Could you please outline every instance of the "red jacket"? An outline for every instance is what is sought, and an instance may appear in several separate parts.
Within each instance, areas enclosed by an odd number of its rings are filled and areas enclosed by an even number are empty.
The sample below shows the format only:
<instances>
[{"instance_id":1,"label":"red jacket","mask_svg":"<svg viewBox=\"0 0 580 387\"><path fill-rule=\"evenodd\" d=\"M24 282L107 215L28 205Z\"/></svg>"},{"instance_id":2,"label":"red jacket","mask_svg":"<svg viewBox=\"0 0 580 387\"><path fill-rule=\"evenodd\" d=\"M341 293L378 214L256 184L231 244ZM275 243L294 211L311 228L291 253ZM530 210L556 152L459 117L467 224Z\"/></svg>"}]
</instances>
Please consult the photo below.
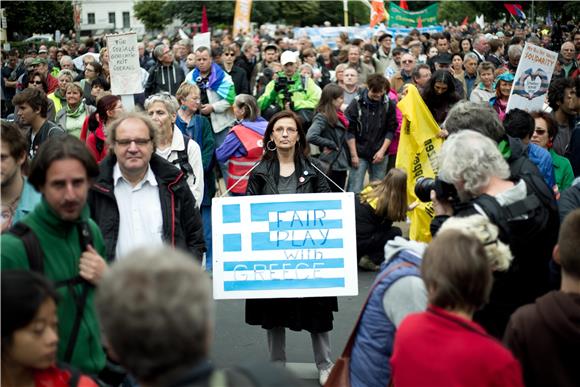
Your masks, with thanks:
<instances>
[{"instance_id":1,"label":"red jacket","mask_svg":"<svg viewBox=\"0 0 580 387\"><path fill-rule=\"evenodd\" d=\"M67 369L61 369L54 366L44 370L37 370L34 374L35 387L68 387L71 385L70 380L72 376L72 372ZM81 387L98 387L96 383L90 378L84 375L78 375L78 381L76 386Z\"/></svg>"},{"instance_id":2,"label":"red jacket","mask_svg":"<svg viewBox=\"0 0 580 387\"><path fill-rule=\"evenodd\" d=\"M106 138L103 126L103 124L99 119L99 124L95 132L91 132L88 128L88 124L90 116L87 116L83 124L80 135L80 139L84 142L95 159L99 163L105 158L108 152L108 147L106 143ZM97 141L102 148L99 152L97 145Z\"/></svg>"},{"instance_id":3,"label":"red jacket","mask_svg":"<svg viewBox=\"0 0 580 387\"><path fill-rule=\"evenodd\" d=\"M457 316L435 306L429 306L426 312L409 315L401 324L396 334L392 361L394 386L444 386L448 387L459 386L479 387L490 386L523 386L522 371L519 363L510 352L497 341L486 333L484 329L474 322Z\"/></svg>"},{"instance_id":4,"label":"red jacket","mask_svg":"<svg viewBox=\"0 0 580 387\"><path fill-rule=\"evenodd\" d=\"M241 125L236 125L231 130L238 138L247 152L246 156L236 157L230 157L228 164L228 171L227 188L230 189L237 181L241 180L230 192L245 194L247 186L249 174L243 177L261 158L263 153L263 136L257 132Z\"/></svg>"}]
</instances>

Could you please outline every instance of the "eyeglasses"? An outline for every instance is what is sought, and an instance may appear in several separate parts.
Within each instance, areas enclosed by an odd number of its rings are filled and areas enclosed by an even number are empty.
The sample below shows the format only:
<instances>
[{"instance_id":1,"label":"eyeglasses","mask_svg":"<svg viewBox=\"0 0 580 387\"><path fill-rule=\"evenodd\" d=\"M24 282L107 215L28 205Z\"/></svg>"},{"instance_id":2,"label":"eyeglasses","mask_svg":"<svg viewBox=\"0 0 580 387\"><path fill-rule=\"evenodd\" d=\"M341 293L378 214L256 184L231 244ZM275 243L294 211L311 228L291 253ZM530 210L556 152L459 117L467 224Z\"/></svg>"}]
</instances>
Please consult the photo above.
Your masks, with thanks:
<instances>
[{"instance_id":1,"label":"eyeglasses","mask_svg":"<svg viewBox=\"0 0 580 387\"><path fill-rule=\"evenodd\" d=\"M233 53L224 53L223 55L226 56L233 57L236 55Z\"/></svg>"},{"instance_id":2,"label":"eyeglasses","mask_svg":"<svg viewBox=\"0 0 580 387\"><path fill-rule=\"evenodd\" d=\"M293 135L297 133L297 129L293 128L275 128L274 131L277 134L282 134L286 131L289 135Z\"/></svg>"},{"instance_id":3,"label":"eyeglasses","mask_svg":"<svg viewBox=\"0 0 580 387\"><path fill-rule=\"evenodd\" d=\"M534 132L535 134L540 135L540 136L545 134L546 132L546 130L544 129L535 129Z\"/></svg>"},{"instance_id":4,"label":"eyeglasses","mask_svg":"<svg viewBox=\"0 0 580 387\"><path fill-rule=\"evenodd\" d=\"M136 146L141 147L147 145L151 142L151 139L138 138L136 139L119 139L115 140L116 144L122 147L126 147L132 145L130 144L134 142Z\"/></svg>"},{"instance_id":5,"label":"eyeglasses","mask_svg":"<svg viewBox=\"0 0 580 387\"><path fill-rule=\"evenodd\" d=\"M38 85L42 85L42 81L31 81L28 83Z\"/></svg>"},{"instance_id":6,"label":"eyeglasses","mask_svg":"<svg viewBox=\"0 0 580 387\"><path fill-rule=\"evenodd\" d=\"M95 70L93 69L86 68L85 71L88 72L95 72Z\"/></svg>"},{"instance_id":7,"label":"eyeglasses","mask_svg":"<svg viewBox=\"0 0 580 387\"><path fill-rule=\"evenodd\" d=\"M408 64L415 63L411 60L405 60L407 61L402 61L403 64Z\"/></svg>"}]
</instances>

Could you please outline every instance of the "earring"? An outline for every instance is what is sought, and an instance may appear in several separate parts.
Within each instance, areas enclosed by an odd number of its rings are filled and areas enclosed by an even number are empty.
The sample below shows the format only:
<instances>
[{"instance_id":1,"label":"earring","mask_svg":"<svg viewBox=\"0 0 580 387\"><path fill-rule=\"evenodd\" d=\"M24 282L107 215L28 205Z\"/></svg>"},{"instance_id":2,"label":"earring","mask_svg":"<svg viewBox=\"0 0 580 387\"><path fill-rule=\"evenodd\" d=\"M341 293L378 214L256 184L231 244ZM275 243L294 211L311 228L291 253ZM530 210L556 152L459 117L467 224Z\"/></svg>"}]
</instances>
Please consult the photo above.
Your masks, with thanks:
<instances>
[{"instance_id":1,"label":"earring","mask_svg":"<svg viewBox=\"0 0 580 387\"><path fill-rule=\"evenodd\" d=\"M277 148L275 144L271 139L269 142L268 140L267 147L266 145L267 150L272 152L276 150ZM273 148L270 146L273 145Z\"/></svg>"}]
</instances>

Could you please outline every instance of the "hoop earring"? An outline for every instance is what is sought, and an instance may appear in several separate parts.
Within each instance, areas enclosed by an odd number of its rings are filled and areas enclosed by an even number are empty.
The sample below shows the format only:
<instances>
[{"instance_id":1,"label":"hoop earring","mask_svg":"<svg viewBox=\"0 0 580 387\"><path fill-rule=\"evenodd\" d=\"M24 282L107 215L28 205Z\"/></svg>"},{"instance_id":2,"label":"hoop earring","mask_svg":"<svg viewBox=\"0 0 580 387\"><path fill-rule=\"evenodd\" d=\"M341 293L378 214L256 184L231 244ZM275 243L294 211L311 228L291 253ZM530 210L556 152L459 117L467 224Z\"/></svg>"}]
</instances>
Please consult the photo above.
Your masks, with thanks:
<instances>
[{"instance_id":1,"label":"hoop earring","mask_svg":"<svg viewBox=\"0 0 580 387\"><path fill-rule=\"evenodd\" d=\"M274 150L275 152L277 148L275 144L271 139L269 142L268 140L267 147L266 145L267 150L273 152ZM273 147L272 149L271 145L272 143Z\"/></svg>"}]
</instances>

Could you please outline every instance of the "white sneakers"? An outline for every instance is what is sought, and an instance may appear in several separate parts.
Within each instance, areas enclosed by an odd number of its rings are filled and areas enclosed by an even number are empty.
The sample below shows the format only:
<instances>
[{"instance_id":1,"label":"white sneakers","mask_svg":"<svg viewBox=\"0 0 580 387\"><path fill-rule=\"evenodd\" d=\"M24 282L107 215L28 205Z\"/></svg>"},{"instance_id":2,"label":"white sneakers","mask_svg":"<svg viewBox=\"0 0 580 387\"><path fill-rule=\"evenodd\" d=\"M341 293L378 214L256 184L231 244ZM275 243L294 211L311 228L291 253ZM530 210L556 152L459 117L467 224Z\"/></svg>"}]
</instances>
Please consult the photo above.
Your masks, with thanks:
<instances>
[{"instance_id":1,"label":"white sneakers","mask_svg":"<svg viewBox=\"0 0 580 387\"><path fill-rule=\"evenodd\" d=\"M326 383L329 377L331 372L334 365L333 363L331 366L325 369L320 370L319 373L319 382L321 386L324 386Z\"/></svg>"}]
</instances>

